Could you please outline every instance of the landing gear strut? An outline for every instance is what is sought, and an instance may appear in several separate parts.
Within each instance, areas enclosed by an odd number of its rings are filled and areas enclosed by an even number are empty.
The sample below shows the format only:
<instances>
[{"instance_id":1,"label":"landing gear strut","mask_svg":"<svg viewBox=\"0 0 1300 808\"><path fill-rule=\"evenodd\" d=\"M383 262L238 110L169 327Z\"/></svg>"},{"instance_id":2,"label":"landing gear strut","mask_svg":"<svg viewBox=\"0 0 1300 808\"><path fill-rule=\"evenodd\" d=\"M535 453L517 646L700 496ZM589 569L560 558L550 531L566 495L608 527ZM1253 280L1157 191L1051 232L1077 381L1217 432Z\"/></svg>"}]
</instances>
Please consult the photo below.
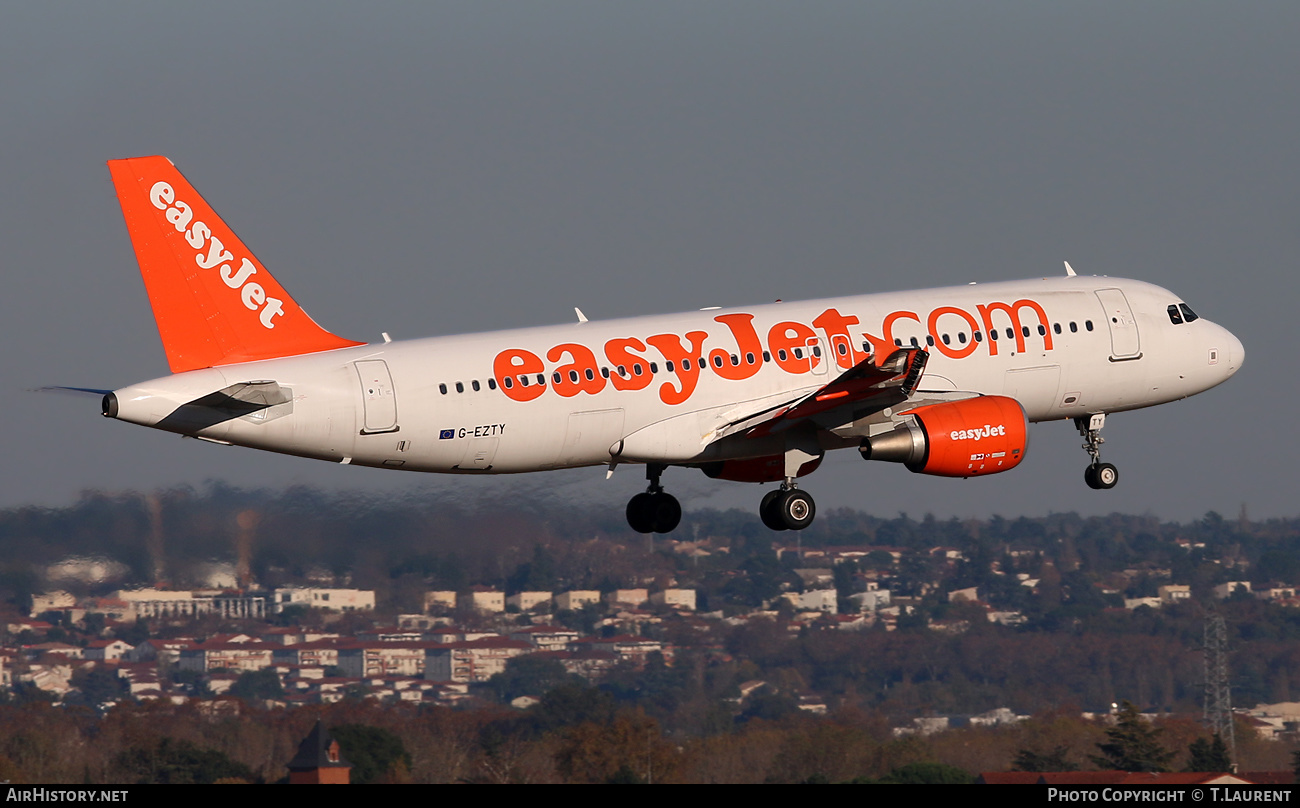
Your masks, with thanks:
<instances>
[{"instance_id":1,"label":"landing gear strut","mask_svg":"<svg viewBox=\"0 0 1300 808\"><path fill-rule=\"evenodd\" d=\"M658 464L647 464L646 475L649 483L646 492L635 495L628 503L626 511L627 520L632 529L640 533L670 533L679 525L682 513L680 504L676 498L664 491L660 483L660 477L666 467Z\"/></svg>"},{"instance_id":2,"label":"landing gear strut","mask_svg":"<svg viewBox=\"0 0 1300 808\"><path fill-rule=\"evenodd\" d=\"M807 527L813 522L816 512L815 502L808 493L794 487L793 479L789 479L778 489L768 492L761 501L759 512L764 525L775 531L790 530L801 530Z\"/></svg>"},{"instance_id":3,"label":"landing gear strut","mask_svg":"<svg viewBox=\"0 0 1300 808\"><path fill-rule=\"evenodd\" d=\"M1074 424L1085 441L1083 447L1091 459L1091 463L1085 470L1085 482L1090 488L1102 490L1114 488L1118 481L1118 470L1113 464L1100 462L1100 447L1104 440L1099 434L1105 423L1105 413L1096 413L1087 418L1074 418Z\"/></svg>"}]
</instances>

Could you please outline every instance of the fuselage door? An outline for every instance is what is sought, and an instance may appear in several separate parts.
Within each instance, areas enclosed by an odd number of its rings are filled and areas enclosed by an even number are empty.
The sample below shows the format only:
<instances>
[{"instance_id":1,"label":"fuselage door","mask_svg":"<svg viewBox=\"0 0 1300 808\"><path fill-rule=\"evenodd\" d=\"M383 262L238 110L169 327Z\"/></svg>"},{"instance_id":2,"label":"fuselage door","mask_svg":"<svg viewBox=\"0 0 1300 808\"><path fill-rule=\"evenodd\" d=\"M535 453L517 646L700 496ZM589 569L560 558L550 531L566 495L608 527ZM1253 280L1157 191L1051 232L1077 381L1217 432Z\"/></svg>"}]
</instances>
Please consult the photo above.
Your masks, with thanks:
<instances>
[{"instance_id":1,"label":"fuselage door","mask_svg":"<svg viewBox=\"0 0 1300 808\"><path fill-rule=\"evenodd\" d=\"M1137 324L1126 298L1121 290L1113 288L1097 290L1096 294L1100 301L1106 316L1112 343L1111 359L1115 360L1138 359L1141 355L1139 336Z\"/></svg>"},{"instance_id":2,"label":"fuselage door","mask_svg":"<svg viewBox=\"0 0 1300 808\"><path fill-rule=\"evenodd\" d=\"M395 432L399 429L397 421L397 406L394 386L386 362L382 360L364 360L355 363L361 387L364 417L360 434L371 434Z\"/></svg>"},{"instance_id":3,"label":"fuselage door","mask_svg":"<svg viewBox=\"0 0 1300 808\"><path fill-rule=\"evenodd\" d=\"M832 360L825 346L824 340L820 337L814 337L807 340L805 348L809 355L812 366L812 373L821 376L827 375L830 364Z\"/></svg>"}]
</instances>

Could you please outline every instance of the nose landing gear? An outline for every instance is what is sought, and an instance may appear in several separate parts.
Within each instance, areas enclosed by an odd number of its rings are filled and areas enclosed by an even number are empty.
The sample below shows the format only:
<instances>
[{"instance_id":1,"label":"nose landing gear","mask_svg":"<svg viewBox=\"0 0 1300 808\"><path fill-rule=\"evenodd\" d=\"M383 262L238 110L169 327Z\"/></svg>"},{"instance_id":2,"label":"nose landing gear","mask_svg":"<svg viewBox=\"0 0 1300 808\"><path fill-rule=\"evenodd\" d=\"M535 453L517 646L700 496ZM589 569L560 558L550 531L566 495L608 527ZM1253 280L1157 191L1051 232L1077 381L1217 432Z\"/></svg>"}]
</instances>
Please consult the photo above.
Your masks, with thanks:
<instances>
[{"instance_id":1,"label":"nose landing gear","mask_svg":"<svg viewBox=\"0 0 1300 808\"><path fill-rule=\"evenodd\" d=\"M670 533L679 525L682 513L680 504L675 497L665 492L660 483L660 477L666 466L655 464L647 464L646 474L649 484L646 492L638 494L631 498L627 506L626 515L629 526L637 532L645 534L652 533Z\"/></svg>"},{"instance_id":2,"label":"nose landing gear","mask_svg":"<svg viewBox=\"0 0 1300 808\"><path fill-rule=\"evenodd\" d=\"M1074 424L1085 441L1083 447L1088 453L1092 461L1085 471L1085 482L1091 489L1106 490L1114 488L1118 481L1118 470L1113 464L1100 462L1100 447L1104 440L1099 434L1105 423L1105 413L1096 413L1087 418L1074 418Z\"/></svg>"}]
</instances>

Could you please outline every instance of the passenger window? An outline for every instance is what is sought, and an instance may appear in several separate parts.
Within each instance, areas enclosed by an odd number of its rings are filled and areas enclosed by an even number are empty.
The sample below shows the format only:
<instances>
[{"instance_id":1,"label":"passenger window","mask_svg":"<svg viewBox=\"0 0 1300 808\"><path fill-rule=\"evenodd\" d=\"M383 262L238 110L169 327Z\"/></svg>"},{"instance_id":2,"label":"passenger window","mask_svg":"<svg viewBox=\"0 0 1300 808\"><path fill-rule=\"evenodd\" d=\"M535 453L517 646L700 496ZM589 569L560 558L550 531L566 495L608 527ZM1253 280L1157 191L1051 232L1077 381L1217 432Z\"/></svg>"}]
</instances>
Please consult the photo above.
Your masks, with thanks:
<instances>
[{"instance_id":1,"label":"passenger window","mask_svg":"<svg viewBox=\"0 0 1300 808\"><path fill-rule=\"evenodd\" d=\"M463 383L458 381L455 384L456 391L459 393L464 393L464 387Z\"/></svg>"},{"instance_id":2,"label":"passenger window","mask_svg":"<svg viewBox=\"0 0 1300 808\"><path fill-rule=\"evenodd\" d=\"M570 370L568 375L571 383L577 383L579 380L579 376L576 370Z\"/></svg>"},{"instance_id":3,"label":"passenger window","mask_svg":"<svg viewBox=\"0 0 1300 808\"><path fill-rule=\"evenodd\" d=\"M478 380L473 380L471 383L472 388L475 392L479 392L481 389L480 384Z\"/></svg>"},{"instance_id":4,"label":"passenger window","mask_svg":"<svg viewBox=\"0 0 1300 808\"><path fill-rule=\"evenodd\" d=\"M812 349L813 356L817 357L821 357L822 353L819 345L815 345Z\"/></svg>"},{"instance_id":5,"label":"passenger window","mask_svg":"<svg viewBox=\"0 0 1300 808\"><path fill-rule=\"evenodd\" d=\"M1086 330L1090 332L1093 331L1094 326L1091 320L1085 321L1085 326Z\"/></svg>"},{"instance_id":6,"label":"passenger window","mask_svg":"<svg viewBox=\"0 0 1300 808\"><path fill-rule=\"evenodd\" d=\"M628 374L625 366L619 365L617 369L618 374L623 377L627 377Z\"/></svg>"},{"instance_id":7,"label":"passenger window","mask_svg":"<svg viewBox=\"0 0 1300 808\"><path fill-rule=\"evenodd\" d=\"M540 387L545 385L545 378L544 374L537 374L537 383Z\"/></svg>"},{"instance_id":8,"label":"passenger window","mask_svg":"<svg viewBox=\"0 0 1300 808\"><path fill-rule=\"evenodd\" d=\"M753 353L746 353L745 359L747 364L751 365L755 363L755 358Z\"/></svg>"},{"instance_id":9,"label":"passenger window","mask_svg":"<svg viewBox=\"0 0 1300 808\"><path fill-rule=\"evenodd\" d=\"M998 341L999 337L999 333L994 329L990 329L989 336L992 341Z\"/></svg>"},{"instance_id":10,"label":"passenger window","mask_svg":"<svg viewBox=\"0 0 1300 808\"><path fill-rule=\"evenodd\" d=\"M950 340L949 335L946 333L942 335L942 340L945 345L950 345Z\"/></svg>"},{"instance_id":11,"label":"passenger window","mask_svg":"<svg viewBox=\"0 0 1300 808\"><path fill-rule=\"evenodd\" d=\"M671 373L674 372L674 363L672 360L668 360L665 365L667 372Z\"/></svg>"},{"instance_id":12,"label":"passenger window","mask_svg":"<svg viewBox=\"0 0 1300 808\"><path fill-rule=\"evenodd\" d=\"M634 375L639 376L643 375L643 366L639 363L635 363L633 366L633 371Z\"/></svg>"},{"instance_id":13,"label":"passenger window","mask_svg":"<svg viewBox=\"0 0 1300 808\"><path fill-rule=\"evenodd\" d=\"M594 371L590 368L586 368L584 374L588 381L594 380Z\"/></svg>"},{"instance_id":14,"label":"passenger window","mask_svg":"<svg viewBox=\"0 0 1300 808\"><path fill-rule=\"evenodd\" d=\"M973 335L975 342L979 343L982 342L982 335L980 331L975 331Z\"/></svg>"},{"instance_id":15,"label":"passenger window","mask_svg":"<svg viewBox=\"0 0 1300 808\"><path fill-rule=\"evenodd\" d=\"M657 363L651 362L649 367L652 374L658 374L658 368Z\"/></svg>"},{"instance_id":16,"label":"passenger window","mask_svg":"<svg viewBox=\"0 0 1300 808\"><path fill-rule=\"evenodd\" d=\"M1062 333L1062 329L1060 323L1053 323L1053 329L1055 333L1059 335Z\"/></svg>"},{"instance_id":17,"label":"passenger window","mask_svg":"<svg viewBox=\"0 0 1300 808\"><path fill-rule=\"evenodd\" d=\"M610 372L608 367L602 367L601 369L602 377L608 379L610 376Z\"/></svg>"},{"instance_id":18,"label":"passenger window","mask_svg":"<svg viewBox=\"0 0 1300 808\"><path fill-rule=\"evenodd\" d=\"M439 383L439 389L441 394L445 395L449 392L445 383Z\"/></svg>"},{"instance_id":19,"label":"passenger window","mask_svg":"<svg viewBox=\"0 0 1300 808\"><path fill-rule=\"evenodd\" d=\"M1077 332L1078 328L1076 322L1071 321L1069 325L1070 331L1073 333Z\"/></svg>"},{"instance_id":20,"label":"passenger window","mask_svg":"<svg viewBox=\"0 0 1300 808\"><path fill-rule=\"evenodd\" d=\"M1030 330L1028 326L1022 326L1022 334L1025 338L1030 336Z\"/></svg>"},{"instance_id":21,"label":"passenger window","mask_svg":"<svg viewBox=\"0 0 1300 808\"><path fill-rule=\"evenodd\" d=\"M1179 305L1180 308L1184 317L1185 322L1190 323L1200 318L1197 315L1184 303Z\"/></svg>"},{"instance_id":22,"label":"passenger window","mask_svg":"<svg viewBox=\"0 0 1300 808\"><path fill-rule=\"evenodd\" d=\"M563 378L557 370L553 375L553 380L555 384L560 384L563 382Z\"/></svg>"},{"instance_id":23,"label":"passenger window","mask_svg":"<svg viewBox=\"0 0 1300 808\"><path fill-rule=\"evenodd\" d=\"M492 390L496 390L497 388L494 378L488 378L488 387Z\"/></svg>"},{"instance_id":24,"label":"passenger window","mask_svg":"<svg viewBox=\"0 0 1300 808\"><path fill-rule=\"evenodd\" d=\"M520 378L521 385L525 387L529 386L530 382L528 376L522 375Z\"/></svg>"},{"instance_id":25,"label":"passenger window","mask_svg":"<svg viewBox=\"0 0 1300 808\"><path fill-rule=\"evenodd\" d=\"M769 351L764 351L762 355L763 356L763 360L766 364L771 361L771 357Z\"/></svg>"},{"instance_id":26,"label":"passenger window","mask_svg":"<svg viewBox=\"0 0 1300 808\"><path fill-rule=\"evenodd\" d=\"M1036 327L1040 336L1045 336L1047 332L1047 328L1041 324Z\"/></svg>"},{"instance_id":27,"label":"passenger window","mask_svg":"<svg viewBox=\"0 0 1300 808\"><path fill-rule=\"evenodd\" d=\"M801 348L794 348L794 355L796 359L803 359L803 353Z\"/></svg>"},{"instance_id":28,"label":"passenger window","mask_svg":"<svg viewBox=\"0 0 1300 808\"><path fill-rule=\"evenodd\" d=\"M730 359L732 366L737 366L740 364L739 357L734 354L730 355Z\"/></svg>"},{"instance_id":29,"label":"passenger window","mask_svg":"<svg viewBox=\"0 0 1300 808\"><path fill-rule=\"evenodd\" d=\"M1009 339L1014 339L1014 333L1012 329L1008 327L1006 330L1006 337Z\"/></svg>"},{"instance_id":30,"label":"passenger window","mask_svg":"<svg viewBox=\"0 0 1300 808\"><path fill-rule=\"evenodd\" d=\"M931 335L926 335L926 342L927 346L933 347L935 344L935 338ZM914 345L915 343L915 337L914 339Z\"/></svg>"},{"instance_id":31,"label":"passenger window","mask_svg":"<svg viewBox=\"0 0 1300 808\"><path fill-rule=\"evenodd\" d=\"M960 332L957 334L959 343L964 344L968 341L964 332Z\"/></svg>"},{"instance_id":32,"label":"passenger window","mask_svg":"<svg viewBox=\"0 0 1300 808\"><path fill-rule=\"evenodd\" d=\"M506 389L513 389L513 378L508 376L503 379L503 384Z\"/></svg>"}]
</instances>

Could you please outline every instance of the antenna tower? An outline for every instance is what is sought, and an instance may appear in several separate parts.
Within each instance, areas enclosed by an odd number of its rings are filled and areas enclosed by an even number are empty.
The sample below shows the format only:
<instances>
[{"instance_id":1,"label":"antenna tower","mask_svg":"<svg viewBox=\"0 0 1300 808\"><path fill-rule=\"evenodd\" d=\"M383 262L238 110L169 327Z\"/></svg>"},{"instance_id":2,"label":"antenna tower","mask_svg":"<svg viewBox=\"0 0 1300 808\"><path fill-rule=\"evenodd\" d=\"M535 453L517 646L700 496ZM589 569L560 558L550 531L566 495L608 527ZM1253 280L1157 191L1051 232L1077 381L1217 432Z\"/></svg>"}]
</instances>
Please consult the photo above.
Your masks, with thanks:
<instances>
[{"instance_id":1,"label":"antenna tower","mask_svg":"<svg viewBox=\"0 0 1300 808\"><path fill-rule=\"evenodd\" d=\"M1203 723L1221 738L1227 747L1232 760L1236 760L1235 738L1227 666L1228 651L1226 626L1223 617L1216 612L1207 617L1204 627L1204 703Z\"/></svg>"}]
</instances>

